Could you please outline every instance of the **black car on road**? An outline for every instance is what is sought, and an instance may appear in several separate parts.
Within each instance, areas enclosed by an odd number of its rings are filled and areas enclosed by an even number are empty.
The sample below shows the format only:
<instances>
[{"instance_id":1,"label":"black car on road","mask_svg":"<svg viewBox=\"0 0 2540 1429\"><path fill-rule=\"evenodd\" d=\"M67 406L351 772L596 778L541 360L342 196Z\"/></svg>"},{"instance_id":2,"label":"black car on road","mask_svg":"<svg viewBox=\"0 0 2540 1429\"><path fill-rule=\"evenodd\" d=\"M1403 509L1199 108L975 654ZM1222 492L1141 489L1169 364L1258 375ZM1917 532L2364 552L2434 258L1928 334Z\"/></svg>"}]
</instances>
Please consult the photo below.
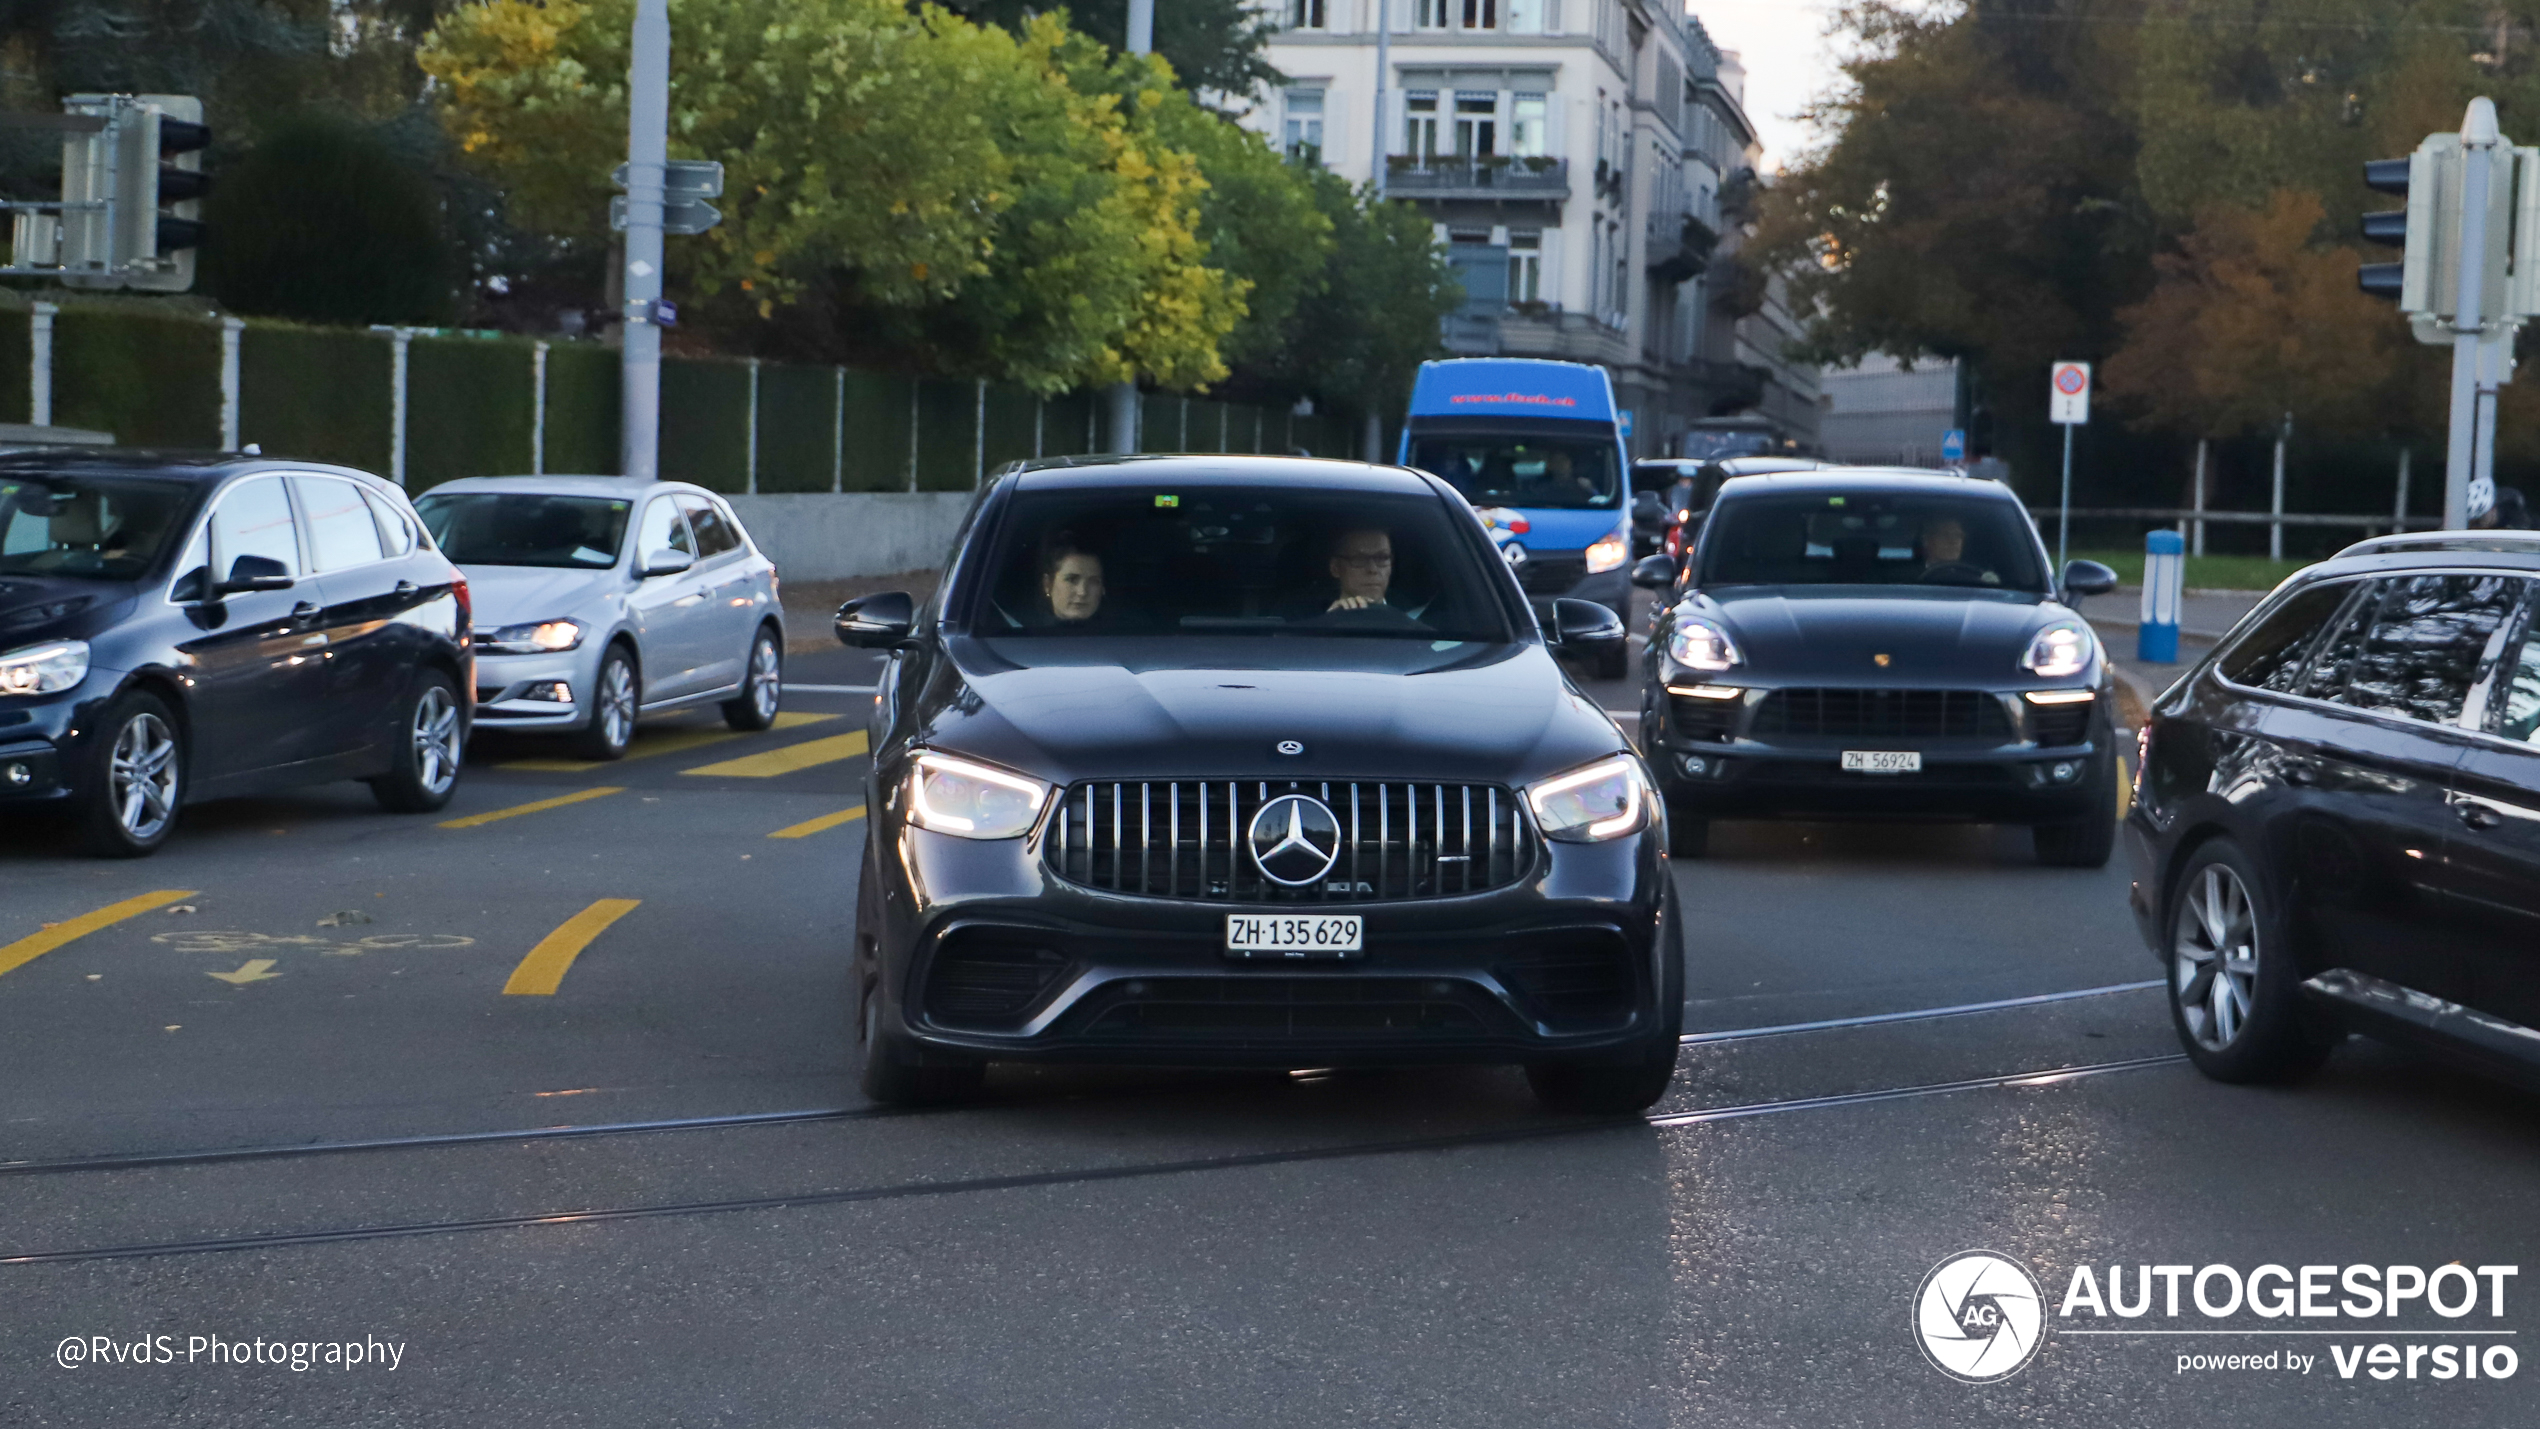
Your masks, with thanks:
<instances>
[{"instance_id":1,"label":"black car on road","mask_svg":"<svg viewBox=\"0 0 2540 1429\"><path fill-rule=\"evenodd\" d=\"M349 468L265 459L57 449L0 455L0 807L67 811L85 848L106 855L145 855L167 839L184 804L334 779L365 779L389 809L427 811L444 806L456 785L472 686L464 581L433 546L398 487Z\"/></svg>"},{"instance_id":2,"label":"black car on road","mask_svg":"<svg viewBox=\"0 0 2540 1429\"><path fill-rule=\"evenodd\" d=\"M2125 826L2134 916L2167 972L2175 1024L2186 1051L2208 1074L2229 1081L2280 1079L2312 1069L2344 1030L2415 1042L2532 1086L2540 1086L2540 618L2540 535L2497 532L2407 535L2367 541L2294 575L2153 705L2143 729L2135 800Z\"/></svg>"},{"instance_id":3,"label":"black car on road","mask_svg":"<svg viewBox=\"0 0 2540 1429\"><path fill-rule=\"evenodd\" d=\"M1563 675L1553 650L1598 657L1624 638L1619 621L1593 602L1556 600L1548 636L1468 503L1442 480L1410 469L1279 458L1167 457L1043 463L996 478L970 513L937 596L920 608L898 592L851 600L838 614L842 640L893 652L879 680L855 952L863 1086L886 1103L958 1095L997 1059L1305 1067L1391 1062L1521 1063L1547 1101L1603 1109L1646 1106L1663 1092L1675 1063L1683 990L1681 931L1669 895L1661 812L1645 766L1614 722Z\"/></svg>"},{"instance_id":4,"label":"black car on road","mask_svg":"<svg viewBox=\"0 0 2540 1429\"><path fill-rule=\"evenodd\" d=\"M1652 626L1642 707L1643 743L1667 801L1676 853L1701 854L1713 818L1972 820L2029 825L2040 861L2071 866L2104 865L2114 844L2118 794L2108 663L2071 600L2114 588L2115 574L2100 564L2076 560L2050 581L2048 556L2026 511L2000 483L1942 474L1837 468L1725 480L1681 569L1663 555L1636 566L1635 581L1669 591Z\"/></svg>"}]
</instances>

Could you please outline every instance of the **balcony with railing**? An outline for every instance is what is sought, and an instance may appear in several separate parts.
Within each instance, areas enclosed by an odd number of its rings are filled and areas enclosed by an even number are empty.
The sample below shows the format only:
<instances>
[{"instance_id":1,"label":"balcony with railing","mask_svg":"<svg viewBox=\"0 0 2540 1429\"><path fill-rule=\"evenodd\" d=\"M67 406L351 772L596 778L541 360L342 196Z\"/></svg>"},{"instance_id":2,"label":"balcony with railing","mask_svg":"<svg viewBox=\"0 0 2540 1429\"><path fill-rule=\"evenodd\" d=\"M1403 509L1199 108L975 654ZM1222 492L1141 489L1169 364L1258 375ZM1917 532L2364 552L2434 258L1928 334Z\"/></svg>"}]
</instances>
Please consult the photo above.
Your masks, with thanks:
<instances>
[{"instance_id":1,"label":"balcony with railing","mask_svg":"<svg viewBox=\"0 0 2540 1429\"><path fill-rule=\"evenodd\" d=\"M1389 158L1386 179L1387 196L1409 199L1560 203L1570 196L1567 160L1546 156L1421 157L1398 154Z\"/></svg>"}]
</instances>

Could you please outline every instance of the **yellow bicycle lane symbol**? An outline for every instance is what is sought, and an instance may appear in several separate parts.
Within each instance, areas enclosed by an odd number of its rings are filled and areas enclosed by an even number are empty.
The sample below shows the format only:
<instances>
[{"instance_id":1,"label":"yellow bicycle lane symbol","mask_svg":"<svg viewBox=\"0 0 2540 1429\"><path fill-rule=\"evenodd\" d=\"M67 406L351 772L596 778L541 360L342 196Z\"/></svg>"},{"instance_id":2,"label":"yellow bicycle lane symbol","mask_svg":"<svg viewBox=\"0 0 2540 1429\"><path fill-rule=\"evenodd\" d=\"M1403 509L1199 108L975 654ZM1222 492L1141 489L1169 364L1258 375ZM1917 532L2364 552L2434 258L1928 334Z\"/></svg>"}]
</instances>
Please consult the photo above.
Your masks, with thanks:
<instances>
[{"instance_id":1,"label":"yellow bicycle lane symbol","mask_svg":"<svg viewBox=\"0 0 2540 1429\"><path fill-rule=\"evenodd\" d=\"M357 956L361 954L406 949L436 950L469 947L477 940L458 934L382 933L347 941L311 935L288 935L226 930L188 930L154 935L151 940L180 953L239 955L276 951L314 951L327 956Z\"/></svg>"}]
</instances>

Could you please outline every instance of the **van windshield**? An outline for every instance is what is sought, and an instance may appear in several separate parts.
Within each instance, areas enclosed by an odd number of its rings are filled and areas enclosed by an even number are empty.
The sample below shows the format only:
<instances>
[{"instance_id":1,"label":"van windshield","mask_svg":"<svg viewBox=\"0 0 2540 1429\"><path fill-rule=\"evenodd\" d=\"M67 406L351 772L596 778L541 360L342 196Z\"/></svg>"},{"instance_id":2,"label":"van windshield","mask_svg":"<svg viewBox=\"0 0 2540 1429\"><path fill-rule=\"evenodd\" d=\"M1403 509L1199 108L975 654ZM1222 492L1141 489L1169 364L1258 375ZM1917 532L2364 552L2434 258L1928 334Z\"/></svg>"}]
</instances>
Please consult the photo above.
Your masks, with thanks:
<instances>
[{"instance_id":1,"label":"van windshield","mask_svg":"<svg viewBox=\"0 0 2540 1429\"><path fill-rule=\"evenodd\" d=\"M1523 509L1617 509L1622 501L1617 445L1611 436L1554 436L1534 434L1469 434L1413 432L1409 465L1443 478L1477 506L1502 506Z\"/></svg>"}]
</instances>

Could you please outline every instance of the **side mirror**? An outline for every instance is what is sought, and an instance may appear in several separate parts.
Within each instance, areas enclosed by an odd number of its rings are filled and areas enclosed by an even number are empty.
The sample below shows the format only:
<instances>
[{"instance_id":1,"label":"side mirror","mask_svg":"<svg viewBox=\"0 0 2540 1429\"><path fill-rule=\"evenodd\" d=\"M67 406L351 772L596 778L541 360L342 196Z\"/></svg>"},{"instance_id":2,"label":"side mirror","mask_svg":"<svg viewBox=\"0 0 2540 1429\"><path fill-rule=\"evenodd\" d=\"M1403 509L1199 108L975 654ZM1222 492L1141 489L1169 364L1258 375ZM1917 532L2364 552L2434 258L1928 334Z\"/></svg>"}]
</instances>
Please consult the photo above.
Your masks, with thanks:
<instances>
[{"instance_id":1,"label":"side mirror","mask_svg":"<svg viewBox=\"0 0 2540 1429\"><path fill-rule=\"evenodd\" d=\"M1663 524L1666 516L1666 508L1658 492L1643 491L1636 494L1632 503L1632 518L1637 525L1652 526Z\"/></svg>"},{"instance_id":2,"label":"side mirror","mask_svg":"<svg viewBox=\"0 0 2540 1429\"><path fill-rule=\"evenodd\" d=\"M1641 559L1631 567L1630 581L1633 586L1644 589L1660 590L1670 587L1676 578L1677 564L1675 558L1662 554L1655 554Z\"/></svg>"},{"instance_id":3,"label":"side mirror","mask_svg":"<svg viewBox=\"0 0 2540 1429\"><path fill-rule=\"evenodd\" d=\"M914 602L909 593L893 591L876 593L847 601L838 610L833 627L841 643L853 647L871 649L887 649L904 645L911 639L916 622Z\"/></svg>"},{"instance_id":4,"label":"side mirror","mask_svg":"<svg viewBox=\"0 0 2540 1429\"><path fill-rule=\"evenodd\" d=\"M272 558L254 555L240 555L234 560L227 577L214 586L216 595L288 589L296 582L282 563Z\"/></svg>"},{"instance_id":5,"label":"side mirror","mask_svg":"<svg viewBox=\"0 0 2540 1429\"><path fill-rule=\"evenodd\" d=\"M1610 656L1627 645L1627 634L1623 621L1613 611L1596 602L1571 598L1557 598L1552 603L1551 637L1553 643L1561 655L1590 659Z\"/></svg>"},{"instance_id":6,"label":"side mirror","mask_svg":"<svg viewBox=\"0 0 2540 1429\"><path fill-rule=\"evenodd\" d=\"M2061 573L2059 588L2066 599L2105 594L2115 590L2119 580L2118 574L2111 568L2099 562L2077 559L2068 562Z\"/></svg>"},{"instance_id":7,"label":"side mirror","mask_svg":"<svg viewBox=\"0 0 2540 1429\"><path fill-rule=\"evenodd\" d=\"M681 573L691 568L695 559L690 553L669 549L654 551L646 557L640 571L640 577L647 579Z\"/></svg>"}]
</instances>

